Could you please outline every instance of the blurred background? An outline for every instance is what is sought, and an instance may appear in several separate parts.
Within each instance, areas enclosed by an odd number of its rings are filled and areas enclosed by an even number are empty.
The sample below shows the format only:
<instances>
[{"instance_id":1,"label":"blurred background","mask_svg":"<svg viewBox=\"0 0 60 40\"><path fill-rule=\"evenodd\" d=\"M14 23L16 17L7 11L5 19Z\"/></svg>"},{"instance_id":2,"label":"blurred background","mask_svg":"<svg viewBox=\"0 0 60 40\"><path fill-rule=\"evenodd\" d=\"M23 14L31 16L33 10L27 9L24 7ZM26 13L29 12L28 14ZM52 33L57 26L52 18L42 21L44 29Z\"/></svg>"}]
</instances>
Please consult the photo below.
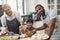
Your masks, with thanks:
<instances>
[{"instance_id":1,"label":"blurred background","mask_svg":"<svg viewBox=\"0 0 60 40\"><path fill-rule=\"evenodd\" d=\"M50 9L54 11L54 14L58 15L57 16L57 18L60 24L60 0L0 0L0 18L3 14L2 5L7 3L8 4L11 6L12 10L19 11L21 16L24 15L22 16L30 14L31 12L35 12L35 6L38 4L42 4L40 5L44 6L45 10L49 10Z\"/></svg>"}]
</instances>

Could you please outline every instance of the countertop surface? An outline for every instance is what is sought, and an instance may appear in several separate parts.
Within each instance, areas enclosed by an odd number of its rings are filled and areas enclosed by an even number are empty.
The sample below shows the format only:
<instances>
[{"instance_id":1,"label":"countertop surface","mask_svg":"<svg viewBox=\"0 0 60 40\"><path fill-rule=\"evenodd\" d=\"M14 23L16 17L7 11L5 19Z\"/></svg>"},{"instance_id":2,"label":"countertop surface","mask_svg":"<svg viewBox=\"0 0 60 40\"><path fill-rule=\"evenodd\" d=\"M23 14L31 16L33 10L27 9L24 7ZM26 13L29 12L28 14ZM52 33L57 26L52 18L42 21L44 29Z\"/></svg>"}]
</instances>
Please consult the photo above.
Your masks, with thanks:
<instances>
[{"instance_id":1,"label":"countertop surface","mask_svg":"<svg viewBox=\"0 0 60 40\"><path fill-rule=\"evenodd\" d=\"M26 38L20 38L20 40L37 40L30 37Z\"/></svg>"}]
</instances>

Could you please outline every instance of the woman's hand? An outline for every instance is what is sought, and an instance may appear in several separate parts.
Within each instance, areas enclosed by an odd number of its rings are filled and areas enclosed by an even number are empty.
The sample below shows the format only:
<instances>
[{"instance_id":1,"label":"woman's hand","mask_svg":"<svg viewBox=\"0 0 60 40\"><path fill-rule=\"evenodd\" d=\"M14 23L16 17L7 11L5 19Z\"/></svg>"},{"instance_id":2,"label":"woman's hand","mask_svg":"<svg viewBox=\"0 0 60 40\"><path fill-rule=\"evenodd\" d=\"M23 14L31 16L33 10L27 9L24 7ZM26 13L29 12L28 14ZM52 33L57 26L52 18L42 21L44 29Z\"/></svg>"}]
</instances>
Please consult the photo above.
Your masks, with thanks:
<instances>
[{"instance_id":1,"label":"woman's hand","mask_svg":"<svg viewBox=\"0 0 60 40\"><path fill-rule=\"evenodd\" d=\"M10 32L7 34L12 35L14 34L14 32Z\"/></svg>"}]
</instances>

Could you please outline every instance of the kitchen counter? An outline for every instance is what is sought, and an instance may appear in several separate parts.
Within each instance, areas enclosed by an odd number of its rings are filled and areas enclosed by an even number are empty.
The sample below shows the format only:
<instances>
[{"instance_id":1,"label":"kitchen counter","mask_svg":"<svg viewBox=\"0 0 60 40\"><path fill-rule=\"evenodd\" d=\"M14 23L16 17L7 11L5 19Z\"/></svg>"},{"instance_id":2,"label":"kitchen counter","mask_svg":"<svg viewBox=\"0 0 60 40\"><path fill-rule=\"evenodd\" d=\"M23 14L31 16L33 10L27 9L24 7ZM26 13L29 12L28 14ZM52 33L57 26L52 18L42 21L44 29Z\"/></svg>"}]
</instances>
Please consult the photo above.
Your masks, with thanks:
<instances>
[{"instance_id":1,"label":"kitchen counter","mask_svg":"<svg viewBox=\"0 0 60 40\"><path fill-rule=\"evenodd\" d=\"M20 40L38 40L36 39L29 37L27 38L20 38ZM45 40L43 39L37 39L40 40ZM49 39L44 39L47 40Z\"/></svg>"},{"instance_id":2,"label":"kitchen counter","mask_svg":"<svg viewBox=\"0 0 60 40\"><path fill-rule=\"evenodd\" d=\"M20 38L20 40L36 40L34 39L29 37L27 38Z\"/></svg>"},{"instance_id":3,"label":"kitchen counter","mask_svg":"<svg viewBox=\"0 0 60 40\"><path fill-rule=\"evenodd\" d=\"M18 37L16 36L3 36L5 37L0 37L0 40L8 40L12 40L12 37ZM30 37L26 37L28 38L21 38L17 40L38 40ZM40 40L42 40L41 38ZM2 38L3 39L1 39L1 38Z\"/></svg>"},{"instance_id":4,"label":"kitchen counter","mask_svg":"<svg viewBox=\"0 0 60 40\"><path fill-rule=\"evenodd\" d=\"M0 40L12 40L12 37L6 36L4 37L0 37ZM29 37L27 38L21 38L18 40L36 40L34 39Z\"/></svg>"}]
</instances>

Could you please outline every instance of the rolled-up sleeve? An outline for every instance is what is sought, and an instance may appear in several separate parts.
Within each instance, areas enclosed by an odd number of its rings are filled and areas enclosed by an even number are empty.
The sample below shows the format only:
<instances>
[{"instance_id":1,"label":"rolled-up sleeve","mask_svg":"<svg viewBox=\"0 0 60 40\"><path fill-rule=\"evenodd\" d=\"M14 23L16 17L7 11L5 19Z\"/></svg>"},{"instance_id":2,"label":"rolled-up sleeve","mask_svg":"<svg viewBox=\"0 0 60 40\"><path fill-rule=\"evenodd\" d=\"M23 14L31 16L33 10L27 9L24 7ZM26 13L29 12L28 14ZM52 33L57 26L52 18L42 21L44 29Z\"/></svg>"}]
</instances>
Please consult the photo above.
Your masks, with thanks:
<instances>
[{"instance_id":1,"label":"rolled-up sleeve","mask_svg":"<svg viewBox=\"0 0 60 40\"><path fill-rule=\"evenodd\" d=\"M1 23L3 27L7 27L5 17L3 15L1 18Z\"/></svg>"},{"instance_id":2,"label":"rolled-up sleeve","mask_svg":"<svg viewBox=\"0 0 60 40\"><path fill-rule=\"evenodd\" d=\"M18 11L16 15L19 22L22 20L23 20L23 19L20 14Z\"/></svg>"},{"instance_id":3,"label":"rolled-up sleeve","mask_svg":"<svg viewBox=\"0 0 60 40\"><path fill-rule=\"evenodd\" d=\"M57 16L57 14L52 10L50 10L48 15L50 19L56 18Z\"/></svg>"}]
</instances>

